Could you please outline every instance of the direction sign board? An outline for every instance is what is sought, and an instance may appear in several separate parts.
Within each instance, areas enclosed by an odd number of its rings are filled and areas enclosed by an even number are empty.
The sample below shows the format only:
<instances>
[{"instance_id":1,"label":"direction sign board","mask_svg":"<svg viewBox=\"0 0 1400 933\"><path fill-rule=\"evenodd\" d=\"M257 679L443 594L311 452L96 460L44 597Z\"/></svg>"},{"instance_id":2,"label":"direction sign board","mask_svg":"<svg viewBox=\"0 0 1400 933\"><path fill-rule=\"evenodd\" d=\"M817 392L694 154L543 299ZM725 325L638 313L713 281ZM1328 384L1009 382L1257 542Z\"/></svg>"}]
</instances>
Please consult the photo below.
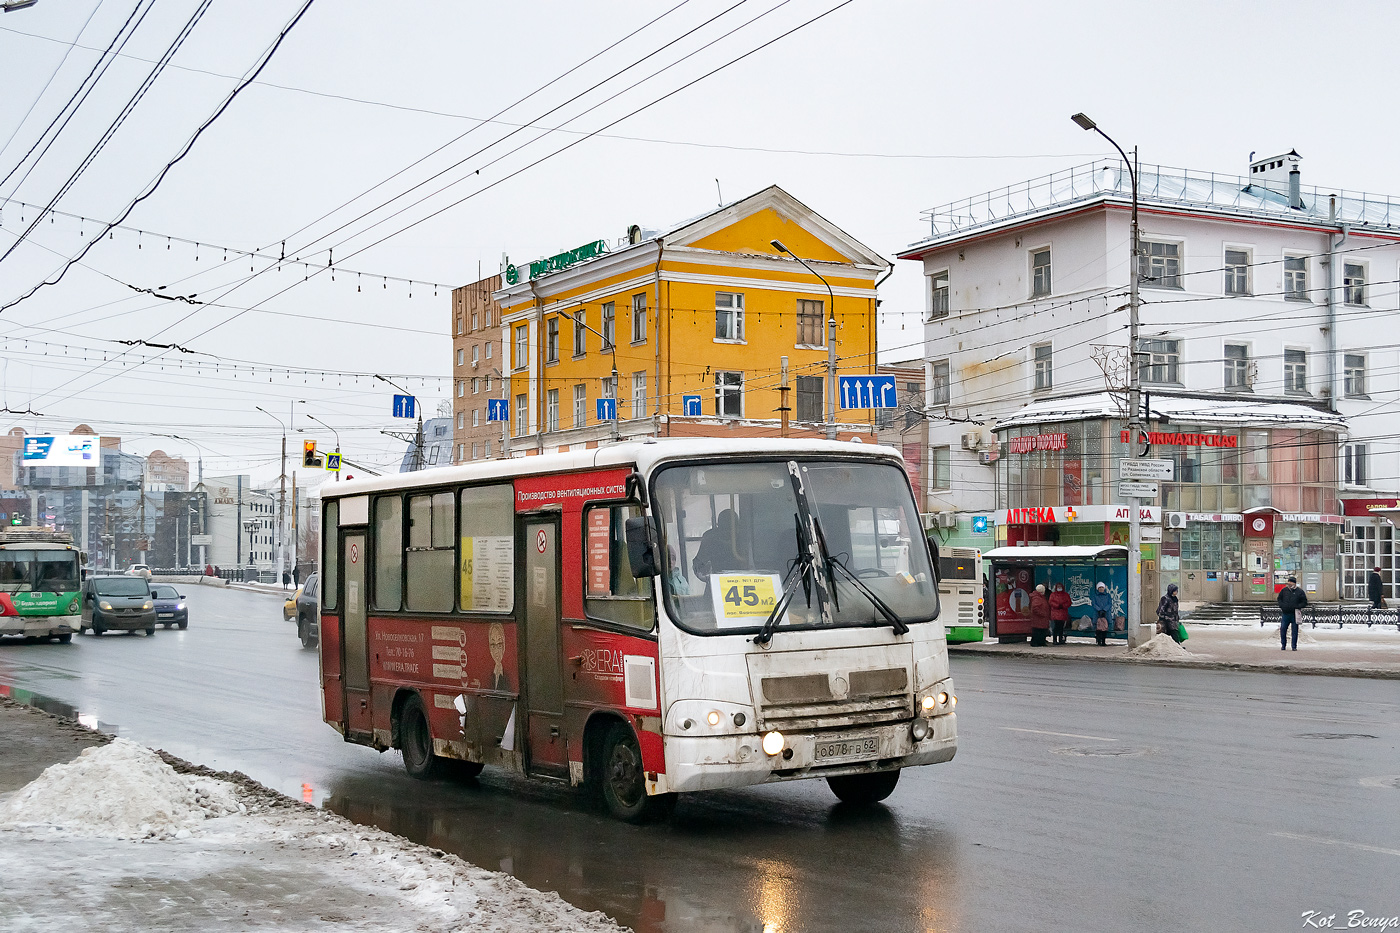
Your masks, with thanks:
<instances>
[{"instance_id":1,"label":"direction sign board","mask_svg":"<svg viewBox=\"0 0 1400 933\"><path fill-rule=\"evenodd\" d=\"M596 419L599 421L613 421L617 419L616 399L608 398L600 398L596 400Z\"/></svg>"},{"instance_id":2,"label":"direction sign board","mask_svg":"<svg viewBox=\"0 0 1400 933\"><path fill-rule=\"evenodd\" d=\"M487 399L488 413L488 422L504 422L509 420L507 399Z\"/></svg>"},{"instance_id":3,"label":"direction sign board","mask_svg":"<svg viewBox=\"0 0 1400 933\"><path fill-rule=\"evenodd\" d=\"M210 534L193 534L189 536L189 543L194 546L212 546L214 543L214 535Z\"/></svg>"},{"instance_id":4,"label":"direction sign board","mask_svg":"<svg viewBox=\"0 0 1400 933\"><path fill-rule=\"evenodd\" d=\"M342 461L340 453L331 453L329 452L325 454L325 470L337 472L341 470Z\"/></svg>"},{"instance_id":5,"label":"direction sign board","mask_svg":"<svg viewBox=\"0 0 1400 933\"><path fill-rule=\"evenodd\" d=\"M1159 487L1156 482L1140 481L1119 481L1119 498L1156 498L1159 492Z\"/></svg>"},{"instance_id":6,"label":"direction sign board","mask_svg":"<svg viewBox=\"0 0 1400 933\"><path fill-rule=\"evenodd\" d=\"M698 395L684 395L682 398L684 415L688 417L698 417L702 415L702 396Z\"/></svg>"},{"instance_id":7,"label":"direction sign board","mask_svg":"<svg viewBox=\"0 0 1400 933\"><path fill-rule=\"evenodd\" d=\"M1127 480L1174 480L1174 461L1166 459L1149 459L1123 458L1119 460L1120 479Z\"/></svg>"},{"instance_id":8,"label":"direction sign board","mask_svg":"<svg viewBox=\"0 0 1400 933\"><path fill-rule=\"evenodd\" d=\"M414 396L401 394L395 394L393 397L393 416L400 418L414 418L416 414L416 400Z\"/></svg>"},{"instance_id":9,"label":"direction sign board","mask_svg":"<svg viewBox=\"0 0 1400 933\"><path fill-rule=\"evenodd\" d=\"M897 404L896 378L891 375L865 375L861 376L839 376L839 390L841 409L895 408Z\"/></svg>"}]
</instances>

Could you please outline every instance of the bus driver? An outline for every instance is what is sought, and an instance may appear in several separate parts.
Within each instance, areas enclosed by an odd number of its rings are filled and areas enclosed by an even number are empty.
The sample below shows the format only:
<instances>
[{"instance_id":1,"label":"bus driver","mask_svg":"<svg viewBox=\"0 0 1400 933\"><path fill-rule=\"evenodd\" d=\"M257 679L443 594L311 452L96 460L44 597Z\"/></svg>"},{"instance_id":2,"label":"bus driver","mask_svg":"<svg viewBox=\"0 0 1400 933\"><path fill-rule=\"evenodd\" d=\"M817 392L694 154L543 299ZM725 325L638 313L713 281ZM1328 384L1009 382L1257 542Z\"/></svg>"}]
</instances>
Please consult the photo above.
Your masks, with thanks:
<instances>
[{"instance_id":1,"label":"bus driver","mask_svg":"<svg viewBox=\"0 0 1400 933\"><path fill-rule=\"evenodd\" d=\"M708 578L710 574L749 569L749 561L741 554L737 517L732 509L725 509L719 513L715 526L703 534L692 565L695 572L699 577Z\"/></svg>"}]
</instances>

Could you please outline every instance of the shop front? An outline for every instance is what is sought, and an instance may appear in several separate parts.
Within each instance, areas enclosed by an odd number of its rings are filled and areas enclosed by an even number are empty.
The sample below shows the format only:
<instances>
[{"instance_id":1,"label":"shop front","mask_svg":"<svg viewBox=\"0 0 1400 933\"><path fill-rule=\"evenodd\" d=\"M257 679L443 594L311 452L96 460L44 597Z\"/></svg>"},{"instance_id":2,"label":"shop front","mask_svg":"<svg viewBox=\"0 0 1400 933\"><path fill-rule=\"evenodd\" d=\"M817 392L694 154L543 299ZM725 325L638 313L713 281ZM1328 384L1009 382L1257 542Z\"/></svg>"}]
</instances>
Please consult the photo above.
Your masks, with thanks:
<instances>
[{"instance_id":1,"label":"shop front","mask_svg":"<svg viewBox=\"0 0 1400 933\"><path fill-rule=\"evenodd\" d=\"M1342 500L1344 527L1338 558L1342 576L1342 599L1367 599L1369 575L1373 569L1380 569L1385 599L1400 598L1400 550L1396 546L1395 522L1400 519L1400 497L1350 498Z\"/></svg>"},{"instance_id":2,"label":"shop front","mask_svg":"<svg viewBox=\"0 0 1400 933\"><path fill-rule=\"evenodd\" d=\"M1152 604L1168 583L1177 583L1187 601L1268 601L1291 574L1315 601L1339 598L1338 540L1344 526L1337 496L1337 442L1344 425L1335 416L1304 405L1225 403L1219 400L1154 396L1144 438L1149 458L1172 461L1172 479L1158 482L1158 497L1142 501L1144 604ZM998 426L1004 452L998 463L998 540L1008 544L1039 542L1067 545L1127 544L1129 507L1118 494L1118 461L1131 455L1125 422L1097 408L1103 395L1077 400L1038 403Z\"/></svg>"}]
</instances>

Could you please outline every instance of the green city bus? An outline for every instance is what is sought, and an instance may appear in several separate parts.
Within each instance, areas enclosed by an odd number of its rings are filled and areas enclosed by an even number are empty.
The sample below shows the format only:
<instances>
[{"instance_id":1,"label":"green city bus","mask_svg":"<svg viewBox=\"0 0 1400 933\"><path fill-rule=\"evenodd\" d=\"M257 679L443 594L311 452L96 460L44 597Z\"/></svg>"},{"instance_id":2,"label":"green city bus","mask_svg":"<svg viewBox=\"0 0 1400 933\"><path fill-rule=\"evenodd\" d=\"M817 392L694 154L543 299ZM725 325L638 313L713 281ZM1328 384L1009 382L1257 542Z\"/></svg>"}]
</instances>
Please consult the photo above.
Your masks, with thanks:
<instances>
[{"instance_id":1,"label":"green city bus","mask_svg":"<svg viewBox=\"0 0 1400 933\"><path fill-rule=\"evenodd\" d=\"M26 640L51 639L66 643L81 626L81 569L86 555L72 543L71 534L43 528L9 527L0 530L0 636L23 636Z\"/></svg>"}]
</instances>

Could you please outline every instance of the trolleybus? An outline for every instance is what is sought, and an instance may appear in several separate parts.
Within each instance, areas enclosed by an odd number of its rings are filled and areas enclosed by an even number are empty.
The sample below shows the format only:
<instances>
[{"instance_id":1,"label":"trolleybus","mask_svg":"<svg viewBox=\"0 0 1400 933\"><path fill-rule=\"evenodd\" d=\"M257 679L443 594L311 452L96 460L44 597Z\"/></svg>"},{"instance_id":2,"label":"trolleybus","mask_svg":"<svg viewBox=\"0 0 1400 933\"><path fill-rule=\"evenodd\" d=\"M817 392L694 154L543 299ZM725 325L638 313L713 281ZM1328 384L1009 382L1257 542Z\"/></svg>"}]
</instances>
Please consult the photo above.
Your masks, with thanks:
<instances>
[{"instance_id":1,"label":"trolleybus","mask_svg":"<svg viewBox=\"0 0 1400 933\"><path fill-rule=\"evenodd\" d=\"M938 580L940 615L944 622L947 641L952 644L978 642L984 640L986 627L981 551L976 548L953 547L942 549L938 556Z\"/></svg>"},{"instance_id":2,"label":"trolleybus","mask_svg":"<svg viewBox=\"0 0 1400 933\"><path fill-rule=\"evenodd\" d=\"M427 778L446 768L475 775L485 765L597 788L614 817L639 822L667 814L677 793L821 777L840 799L853 802L879 801L893 790L902 768L950 760L957 750L955 701L933 567L903 463L892 448L823 441L677 439L623 444L343 482L323 488L320 668L324 718L350 742L400 751L409 774Z\"/></svg>"},{"instance_id":3,"label":"trolleybus","mask_svg":"<svg viewBox=\"0 0 1400 933\"><path fill-rule=\"evenodd\" d=\"M66 643L81 626L81 568L85 555L74 545L70 534L37 527L13 526L0 529L0 636L17 635L32 639L53 639Z\"/></svg>"}]
</instances>

